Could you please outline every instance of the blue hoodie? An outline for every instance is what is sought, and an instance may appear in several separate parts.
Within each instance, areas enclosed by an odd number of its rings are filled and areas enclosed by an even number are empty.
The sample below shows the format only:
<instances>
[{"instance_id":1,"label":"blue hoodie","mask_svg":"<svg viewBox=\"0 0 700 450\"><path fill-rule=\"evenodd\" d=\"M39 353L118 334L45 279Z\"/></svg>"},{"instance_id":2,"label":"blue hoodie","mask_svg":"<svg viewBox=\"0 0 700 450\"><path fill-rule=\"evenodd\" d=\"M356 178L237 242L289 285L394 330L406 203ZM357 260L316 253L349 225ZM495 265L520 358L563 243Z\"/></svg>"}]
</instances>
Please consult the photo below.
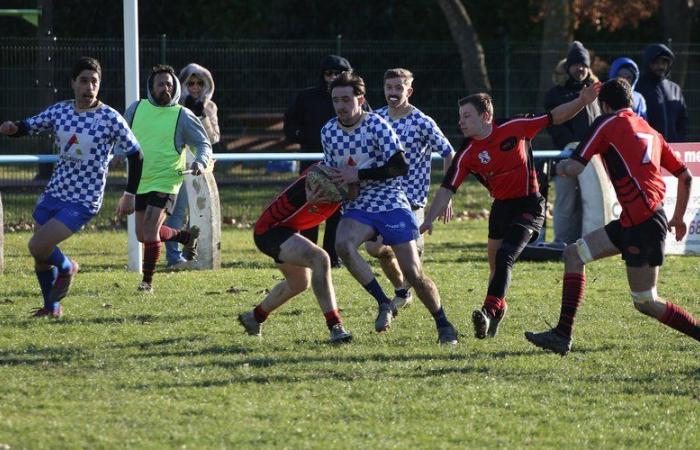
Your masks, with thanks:
<instances>
[{"instance_id":1,"label":"blue hoodie","mask_svg":"<svg viewBox=\"0 0 700 450\"><path fill-rule=\"evenodd\" d=\"M625 57L621 57L614 60L611 65L609 73L609 79L617 78L621 68L626 68L632 72L634 76L634 79L631 85L633 90L633 103L632 108L635 113L646 120L647 118L647 109L645 100L642 94L634 90L635 87L639 79L640 72L638 67L632 59Z\"/></svg>"}]
</instances>

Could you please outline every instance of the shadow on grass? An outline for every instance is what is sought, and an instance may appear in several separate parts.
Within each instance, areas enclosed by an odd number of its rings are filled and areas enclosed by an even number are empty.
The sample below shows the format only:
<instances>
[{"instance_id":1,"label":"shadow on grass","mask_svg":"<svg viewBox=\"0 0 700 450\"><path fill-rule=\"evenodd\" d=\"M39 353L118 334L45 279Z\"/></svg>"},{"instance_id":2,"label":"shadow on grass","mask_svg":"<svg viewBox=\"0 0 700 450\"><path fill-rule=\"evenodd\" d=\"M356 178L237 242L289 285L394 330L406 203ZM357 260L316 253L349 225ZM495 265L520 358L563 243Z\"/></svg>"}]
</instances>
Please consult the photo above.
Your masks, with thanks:
<instances>
[{"instance_id":1,"label":"shadow on grass","mask_svg":"<svg viewBox=\"0 0 700 450\"><path fill-rule=\"evenodd\" d=\"M245 261L241 260L223 261L221 264L221 268L233 268L256 269L271 269L275 267L273 262L271 259L267 261Z\"/></svg>"},{"instance_id":2,"label":"shadow on grass","mask_svg":"<svg viewBox=\"0 0 700 450\"><path fill-rule=\"evenodd\" d=\"M0 351L0 367L5 366L32 365L43 365L62 364L71 359L82 357L86 355L83 349L79 348L63 347L49 347L41 348L31 346L21 351L8 351L6 350Z\"/></svg>"}]
</instances>

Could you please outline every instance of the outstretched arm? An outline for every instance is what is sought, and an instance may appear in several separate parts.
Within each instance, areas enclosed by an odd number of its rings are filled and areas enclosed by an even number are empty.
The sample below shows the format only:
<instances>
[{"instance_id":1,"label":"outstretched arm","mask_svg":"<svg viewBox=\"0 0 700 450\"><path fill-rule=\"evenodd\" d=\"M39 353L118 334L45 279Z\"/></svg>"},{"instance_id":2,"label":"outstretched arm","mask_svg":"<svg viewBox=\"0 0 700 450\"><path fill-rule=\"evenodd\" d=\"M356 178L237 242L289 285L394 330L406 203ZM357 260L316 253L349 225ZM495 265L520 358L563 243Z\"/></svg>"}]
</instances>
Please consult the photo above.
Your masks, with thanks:
<instances>
[{"instance_id":1,"label":"outstretched arm","mask_svg":"<svg viewBox=\"0 0 700 450\"><path fill-rule=\"evenodd\" d=\"M348 184L356 182L360 180L381 180L398 177L408 173L409 165L402 150L393 154L386 164L375 168L359 169L355 166L344 166L340 168L332 168L332 178L334 182L342 184Z\"/></svg>"},{"instance_id":2,"label":"outstretched arm","mask_svg":"<svg viewBox=\"0 0 700 450\"><path fill-rule=\"evenodd\" d=\"M552 118L552 124L557 125L564 123L572 118L587 105L596 100L600 91L602 84L601 82L597 82L583 88L576 99L558 106L550 111Z\"/></svg>"}]
</instances>

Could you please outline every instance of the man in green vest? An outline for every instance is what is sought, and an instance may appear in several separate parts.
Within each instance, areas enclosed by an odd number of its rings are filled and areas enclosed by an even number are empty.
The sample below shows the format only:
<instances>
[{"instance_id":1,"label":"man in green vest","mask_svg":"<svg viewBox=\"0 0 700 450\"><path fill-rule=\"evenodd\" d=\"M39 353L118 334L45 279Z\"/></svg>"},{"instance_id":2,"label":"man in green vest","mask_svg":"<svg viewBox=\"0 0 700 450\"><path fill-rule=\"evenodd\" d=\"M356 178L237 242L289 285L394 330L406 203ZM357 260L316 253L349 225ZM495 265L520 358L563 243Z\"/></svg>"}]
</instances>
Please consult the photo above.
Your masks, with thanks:
<instances>
[{"instance_id":1,"label":"man in green vest","mask_svg":"<svg viewBox=\"0 0 700 450\"><path fill-rule=\"evenodd\" d=\"M177 241L185 246L184 251L194 252L199 231L196 227L185 230L176 230L163 225L169 210L173 207L176 195L183 181L182 173L186 168L186 146L196 151L195 160L190 167L193 175L199 175L211 163L212 149L207 134L199 119L188 109L178 104L181 88L179 81L172 67L165 65L158 65L153 68L148 80L148 98L134 102L125 112L125 117L141 145L143 154L143 169L135 200L136 232L138 240L144 244L143 265L143 279L138 290L148 293L153 293L152 282L156 264L160 255L162 241Z\"/></svg>"}]
</instances>

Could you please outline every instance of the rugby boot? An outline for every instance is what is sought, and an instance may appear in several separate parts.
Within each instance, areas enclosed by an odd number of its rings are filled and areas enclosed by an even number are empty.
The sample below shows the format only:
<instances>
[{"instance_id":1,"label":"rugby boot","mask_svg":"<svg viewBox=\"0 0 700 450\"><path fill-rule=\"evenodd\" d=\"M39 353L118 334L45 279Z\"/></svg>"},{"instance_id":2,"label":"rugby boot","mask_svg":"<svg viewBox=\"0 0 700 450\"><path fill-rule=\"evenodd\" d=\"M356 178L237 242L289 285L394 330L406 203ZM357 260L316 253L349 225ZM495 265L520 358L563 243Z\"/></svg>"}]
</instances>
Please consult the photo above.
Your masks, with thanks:
<instances>
[{"instance_id":1,"label":"rugby boot","mask_svg":"<svg viewBox=\"0 0 700 450\"><path fill-rule=\"evenodd\" d=\"M257 322L253 311L248 311L242 313L238 315L238 321L244 328L247 333L252 336L256 336L261 337L261 332L262 324Z\"/></svg>"},{"instance_id":2,"label":"rugby boot","mask_svg":"<svg viewBox=\"0 0 700 450\"><path fill-rule=\"evenodd\" d=\"M572 345L572 339L561 336L554 331L554 329L549 330L541 333L525 332L525 338L530 342L540 348L551 351L564 357L571 349Z\"/></svg>"},{"instance_id":3,"label":"rugby boot","mask_svg":"<svg viewBox=\"0 0 700 450\"><path fill-rule=\"evenodd\" d=\"M387 330L390 326L394 318L397 314L397 309L391 301L387 303L381 303L378 308L378 313L377 317L375 321L375 330L378 332L382 332Z\"/></svg>"},{"instance_id":4,"label":"rugby boot","mask_svg":"<svg viewBox=\"0 0 700 450\"><path fill-rule=\"evenodd\" d=\"M353 338L352 334L345 329L343 323L334 324L330 330L330 335L329 342L333 344L350 342Z\"/></svg>"}]
</instances>

